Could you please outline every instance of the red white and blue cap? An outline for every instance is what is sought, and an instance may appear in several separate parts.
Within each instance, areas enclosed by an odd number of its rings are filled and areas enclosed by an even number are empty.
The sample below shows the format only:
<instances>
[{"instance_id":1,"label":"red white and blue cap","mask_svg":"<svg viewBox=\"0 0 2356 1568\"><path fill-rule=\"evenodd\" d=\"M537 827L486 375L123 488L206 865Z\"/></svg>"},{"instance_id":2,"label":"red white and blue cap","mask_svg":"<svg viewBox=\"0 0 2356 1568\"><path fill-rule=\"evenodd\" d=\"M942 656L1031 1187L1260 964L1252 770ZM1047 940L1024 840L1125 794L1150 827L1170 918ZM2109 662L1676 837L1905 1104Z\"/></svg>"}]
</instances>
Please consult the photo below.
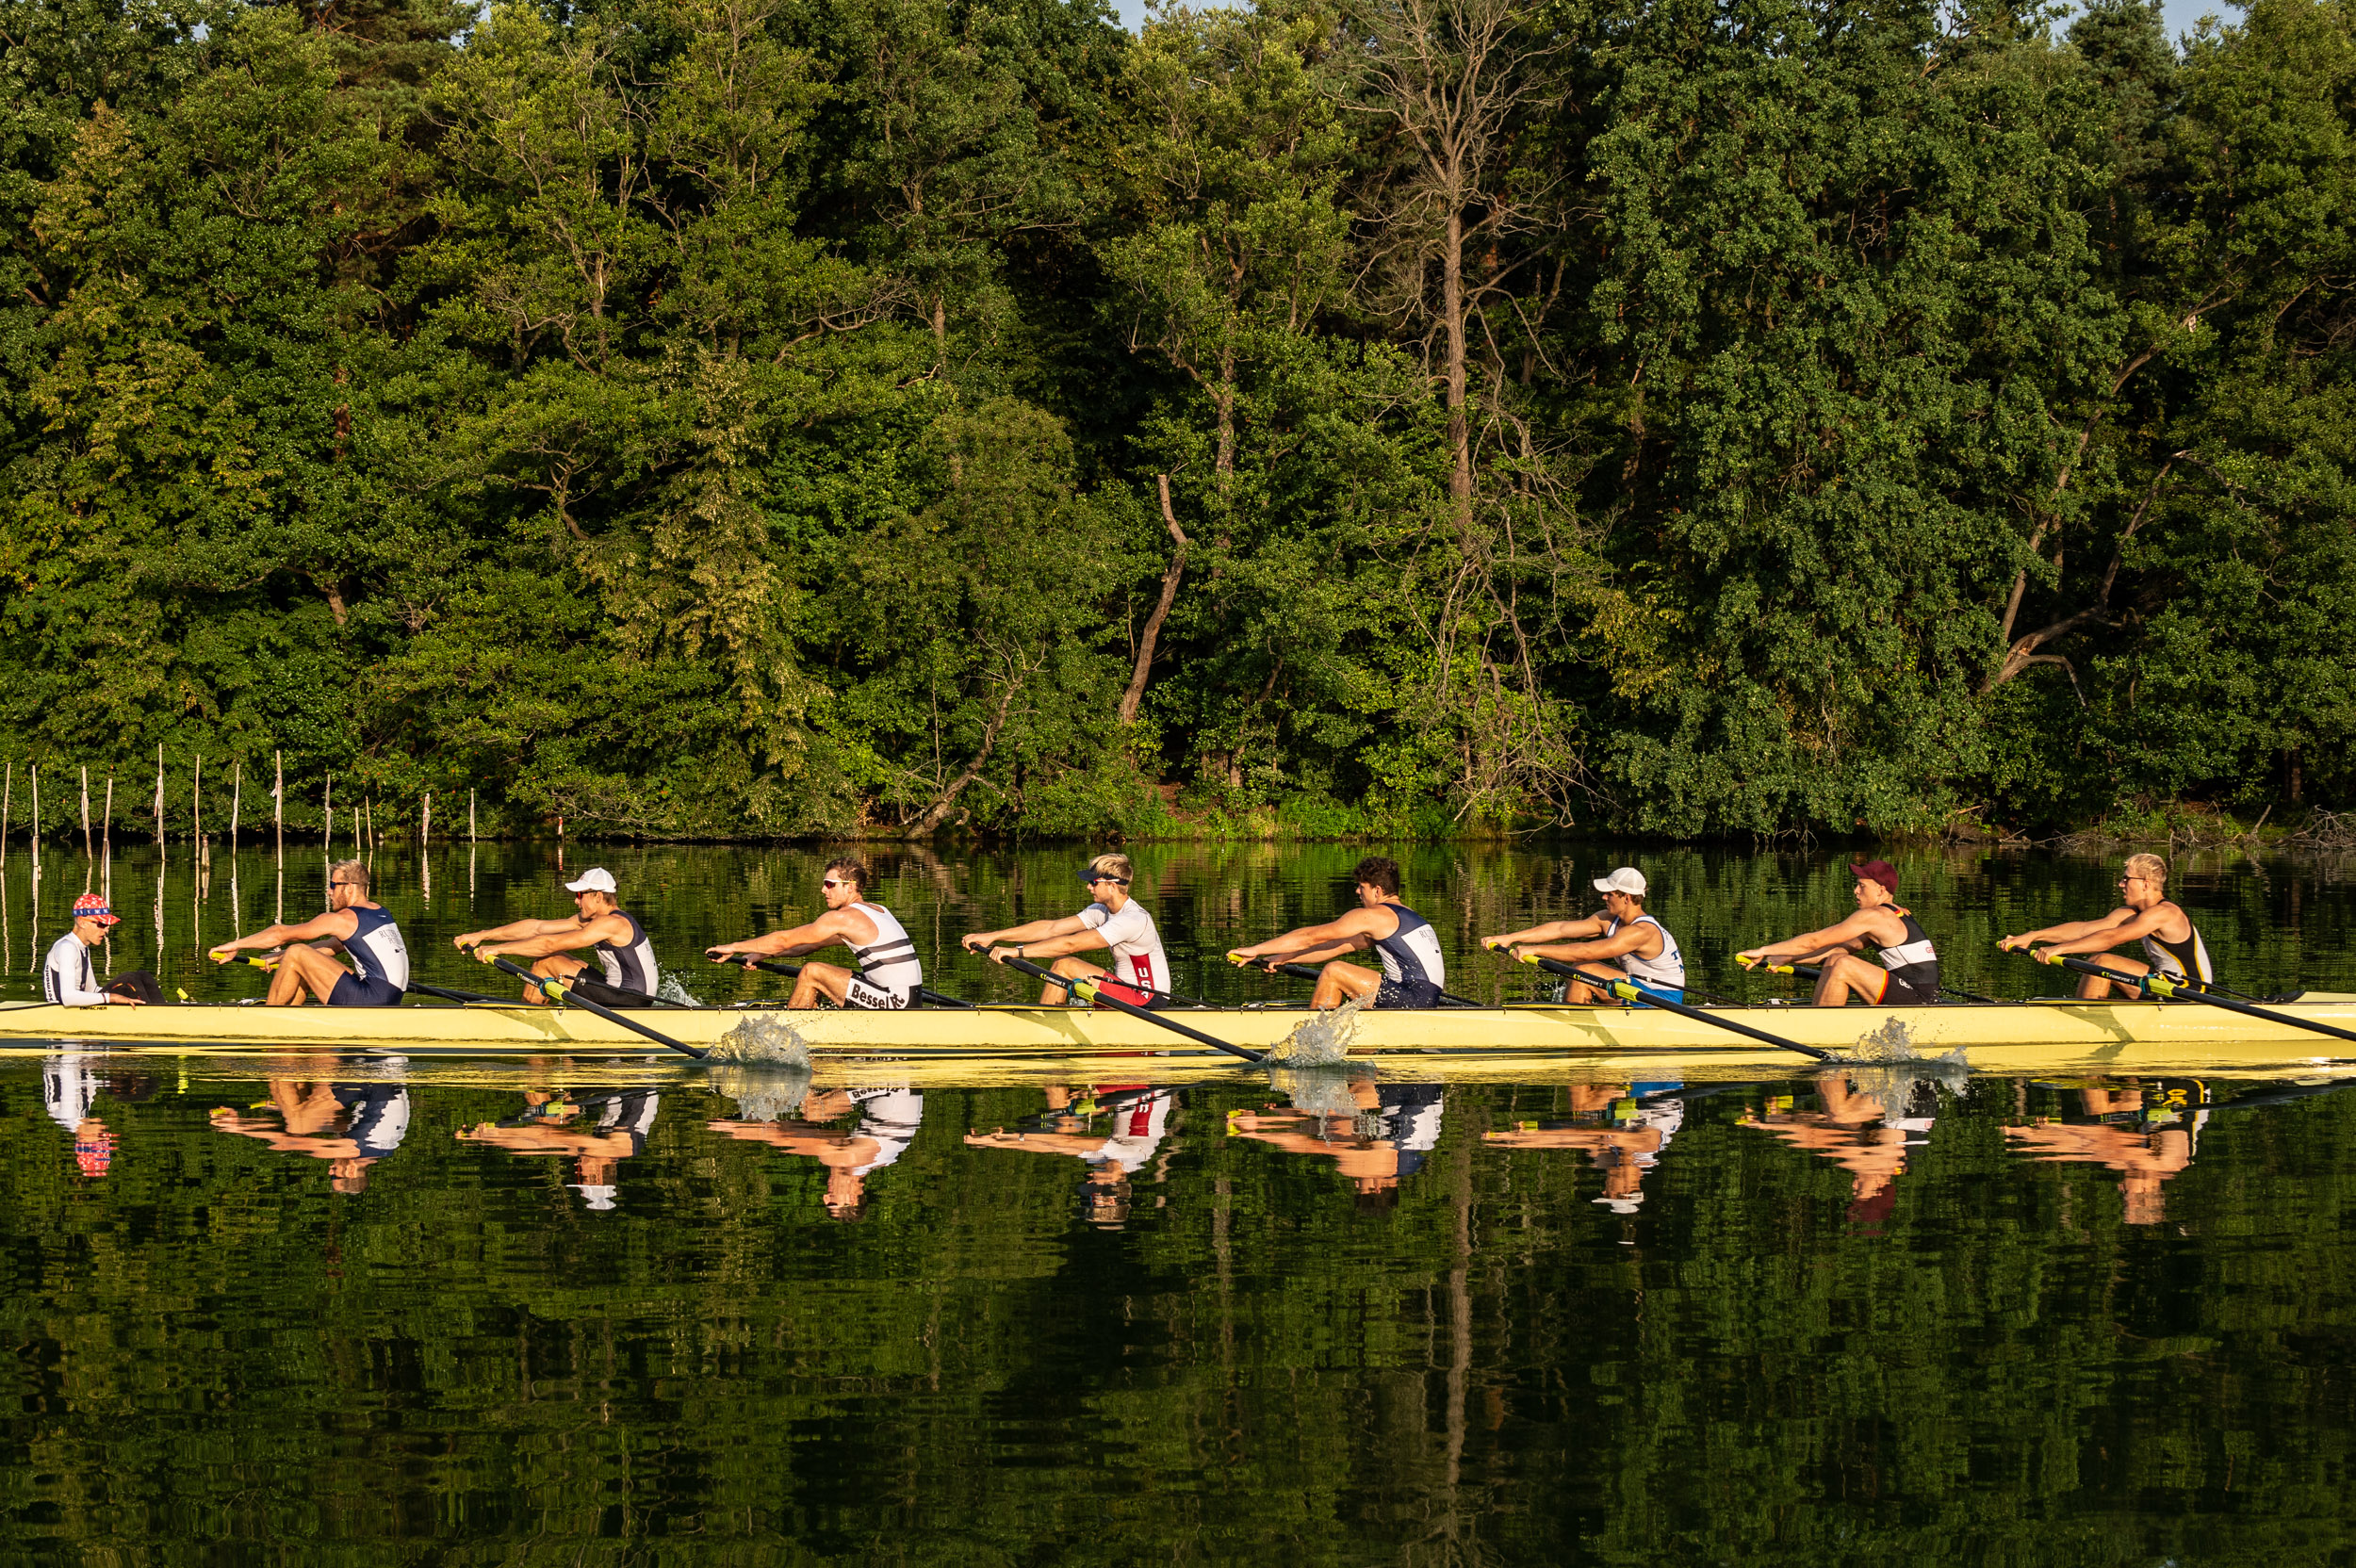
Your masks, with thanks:
<instances>
[{"instance_id":1,"label":"red white and blue cap","mask_svg":"<svg viewBox=\"0 0 2356 1568\"><path fill-rule=\"evenodd\" d=\"M77 898L73 907L73 917L76 919L94 919L108 926L120 923L121 918L112 913L106 898L98 893L85 893Z\"/></svg>"}]
</instances>

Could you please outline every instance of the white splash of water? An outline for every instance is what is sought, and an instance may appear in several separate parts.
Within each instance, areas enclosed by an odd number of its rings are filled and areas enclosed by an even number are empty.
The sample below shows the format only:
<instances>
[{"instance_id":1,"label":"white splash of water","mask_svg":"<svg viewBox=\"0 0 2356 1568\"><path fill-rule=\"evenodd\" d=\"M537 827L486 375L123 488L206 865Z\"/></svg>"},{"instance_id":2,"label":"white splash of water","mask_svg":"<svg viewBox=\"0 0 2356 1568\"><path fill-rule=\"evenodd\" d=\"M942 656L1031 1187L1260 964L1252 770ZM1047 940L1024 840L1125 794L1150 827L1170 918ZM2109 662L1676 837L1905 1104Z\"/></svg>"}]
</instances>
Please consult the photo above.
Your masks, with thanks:
<instances>
[{"instance_id":1,"label":"white splash of water","mask_svg":"<svg viewBox=\"0 0 2356 1568\"><path fill-rule=\"evenodd\" d=\"M811 1071L808 1066L744 1065L729 1064L713 1068L709 1075L713 1090L737 1102L742 1120L778 1121L789 1119L798 1110L811 1084Z\"/></svg>"},{"instance_id":2,"label":"white splash of water","mask_svg":"<svg viewBox=\"0 0 2356 1568\"><path fill-rule=\"evenodd\" d=\"M1968 1072L1965 1051L1960 1046L1944 1054L1925 1055L1917 1046L1905 1020L1893 1016L1858 1039L1837 1066L1847 1075L1855 1091L1879 1101L1890 1117L1903 1117L1917 1097L1926 1091L1935 1097L1962 1093Z\"/></svg>"},{"instance_id":3,"label":"white splash of water","mask_svg":"<svg viewBox=\"0 0 2356 1568\"><path fill-rule=\"evenodd\" d=\"M1273 1067L1269 1073L1272 1088L1289 1098L1295 1109L1311 1116L1353 1116L1360 1109L1350 1087L1353 1075L1349 1070L1328 1065Z\"/></svg>"},{"instance_id":4,"label":"white splash of water","mask_svg":"<svg viewBox=\"0 0 2356 1568\"><path fill-rule=\"evenodd\" d=\"M773 1013L747 1013L724 1035L710 1051L707 1060L721 1063L745 1063L810 1069L811 1061L807 1042L790 1022Z\"/></svg>"},{"instance_id":5,"label":"white splash of water","mask_svg":"<svg viewBox=\"0 0 2356 1568\"><path fill-rule=\"evenodd\" d=\"M657 994L663 1000L689 1007L699 1007L703 1005L700 1000L688 991L675 973L667 971L663 972Z\"/></svg>"},{"instance_id":6,"label":"white splash of water","mask_svg":"<svg viewBox=\"0 0 2356 1568\"><path fill-rule=\"evenodd\" d=\"M1364 1004L1363 999L1351 999L1334 1009L1313 1014L1295 1026L1287 1037L1265 1054L1268 1060L1292 1066L1331 1066L1344 1061L1354 1039L1356 1020Z\"/></svg>"}]
</instances>

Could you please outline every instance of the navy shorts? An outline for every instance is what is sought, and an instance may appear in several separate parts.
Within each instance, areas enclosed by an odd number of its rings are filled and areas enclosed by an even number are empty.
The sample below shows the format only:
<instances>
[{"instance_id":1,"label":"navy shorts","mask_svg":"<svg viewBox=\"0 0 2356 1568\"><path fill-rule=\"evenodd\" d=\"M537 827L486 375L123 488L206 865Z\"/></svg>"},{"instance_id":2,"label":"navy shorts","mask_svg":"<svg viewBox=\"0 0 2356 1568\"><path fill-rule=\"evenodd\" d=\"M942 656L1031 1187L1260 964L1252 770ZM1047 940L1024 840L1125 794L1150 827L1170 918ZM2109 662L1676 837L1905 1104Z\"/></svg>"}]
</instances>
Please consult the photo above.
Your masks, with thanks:
<instances>
[{"instance_id":1,"label":"navy shorts","mask_svg":"<svg viewBox=\"0 0 2356 1568\"><path fill-rule=\"evenodd\" d=\"M404 993L381 975L365 981L349 972L335 983L328 999L329 1004L339 1006L388 1006L400 1004Z\"/></svg>"},{"instance_id":2,"label":"navy shorts","mask_svg":"<svg viewBox=\"0 0 2356 1568\"><path fill-rule=\"evenodd\" d=\"M1431 1009L1440 1006L1441 987L1430 982L1409 983L1395 981L1386 976L1380 981L1371 1006L1380 1009Z\"/></svg>"}]
</instances>

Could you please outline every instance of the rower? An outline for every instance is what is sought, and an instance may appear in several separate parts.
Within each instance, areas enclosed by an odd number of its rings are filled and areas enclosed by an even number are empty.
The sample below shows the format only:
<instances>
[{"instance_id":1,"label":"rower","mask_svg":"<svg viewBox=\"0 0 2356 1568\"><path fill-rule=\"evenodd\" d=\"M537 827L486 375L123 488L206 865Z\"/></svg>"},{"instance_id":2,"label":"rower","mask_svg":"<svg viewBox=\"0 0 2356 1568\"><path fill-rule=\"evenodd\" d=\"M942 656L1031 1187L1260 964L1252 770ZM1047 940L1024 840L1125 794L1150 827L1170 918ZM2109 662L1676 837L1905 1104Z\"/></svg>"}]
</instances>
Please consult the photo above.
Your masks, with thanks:
<instances>
[{"instance_id":1,"label":"rower","mask_svg":"<svg viewBox=\"0 0 2356 1568\"><path fill-rule=\"evenodd\" d=\"M661 984L661 972L643 924L618 906L616 880L605 868L593 868L564 888L574 896L576 914L571 919L524 920L455 937L454 945L486 964L500 956L531 959L533 975L561 981L587 1000L615 1009L652 1007ZM582 949L595 955L603 978L584 978L587 964L565 955ZM548 999L536 984L526 983L521 995L527 1004L547 1004Z\"/></svg>"},{"instance_id":2,"label":"rower","mask_svg":"<svg viewBox=\"0 0 2356 1568\"><path fill-rule=\"evenodd\" d=\"M884 906L865 899L873 875L861 861L844 857L828 862L820 885L826 912L809 923L742 941L707 948L706 956L718 963L741 958L748 971L762 956L797 956L838 945L848 947L858 962L857 972L827 962L803 965L788 1004L791 1008L812 1008L821 996L840 1006L858 1009L899 1010L912 1006L924 977L912 939L900 923Z\"/></svg>"},{"instance_id":3,"label":"rower","mask_svg":"<svg viewBox=\"0 0 2356 1568\"><path fill-rule=\"evenodd\" d=\"M96 980L90 951L106 939L112 926L120 922L102 894L85 892L73 906L71 928L50 948L43 967L43 997L50 1003L77 1007L115 1004L135 1005L161 1000L160 987L151 972L141 971L120 976L102 988Z\"/></svg>"},{"instance_id":4,"label":"rower","mask_svg":"<svg viewBox=\"0 0 2356 1568\"><path fill-rule=\"evenodd\" d=\"M1841 1006L1855 994L1874 1005L1925 1005L1937 1003L1939 990L1939 964L1934 943L1910 911L1897 905L1898 874L1888 861L1875 860L1851 866L1857 911L1835 925L1738 953L1735 958L1746 968L1763 960L1777 959L1822 965L1812 1002L1819 1006ZM1857 955L1869 941L1878 946L1879 967Z\"/></svg>"},{"instance_id":5,"label":"rower","mask_svg":"<svg viewBox=\"0 0 2356 1568\"><path fill-rule=\"evenodd\" d=\"M1006 955L1034 961L1054 957L1053 973L1070 979L1099 980L1102 993L1147 1008L1162 1005L1170 975L1167 956L1151 914L1129 895L1136 873L1127 856L1109 852L1091 858L1079 878L1093 902L1073 915L1035 921L1008 928L966 934L961 946L1001 964ZM1075 955L1108 948L1116 969L1108 980L1106 970ZM1052 1004L1068 997L1067 988L1043 982L1039 1004Z\"/></svg>"},{"instance_id":6,"label":"rower","mask_svg":"<svg viewBox=\"0 0 2356 1568\"><path fill-rule=\"evenodd\" d=\"M1592 884L1603 896L1603 910L1585 918L1545 923L1522 930L1482 939L1483 947L1518 956L1517 949L1563 962L1614 962L1639 990L1675 1002L1684 1002L1685 970L1679 946L1657 919L1645 911L1646 878L1633 867L1622 867ZM1594 1004L1607 1000L1600 988L1574 979L1564 999L1571 1004Z\"/></svg>"},{"instance_id":7,"label":"rower","mask_svg":"<svg viewBox=\"0 0 2356 1568\"><path fill-rule=\"evenodd\" d=\"M2090 955L2093 962L2124 977L2117 982L2096 975L2083 975L2075 994L2086 1001L2135 993L2134 979L2155 972L2176 980L2214 984L2217 976L2203 939L2184 911L2167 897L2168 862L2156 854L2141 853L2127 857L2119 883L2124 904L2102 919L2067 923L2001 939L2000 949L2012 952L2036 947L2031 956L2043 964L2064 956ZM2146 960L2120 957L2109 950L2140 939Z\"/></svg>"},{"instance_id":8,"label":"rower","mask_svg":"<svg viewBox=\"0 0 2356 1568\"><path fill-rule=\"evenodd\" d=\"M1383 1010L1438 1007L1445 980L1445 962L1437 936L1424 917L1400 903L1401 874L1398 862L1386 857L1369 856L1359 860L1351 875L1360 907L1324 924L1302 927L1253 946L1232 950L1227 956L1237 964L1325 963L1312 995L1313 1008L1329 1009L1354 998ZM1382 966L1380 974L1338 960L1341 954L1373 950Z\"/></svg>"},{"instance_id":9,"label":"rower","mask_svg":"<svg viewBox=\"0 0 2356 1568\"><path fill-rule=\"evenodd\" d=\"M370 899L368 872L359 860L345 860L329 866L329 911L300 924L273 924L253 934L217 945L207 955L218 964L228 964L239 951L278 949L266 1001L270 1006L300 1004L307 999L336 1006L389 1006L399 1004L410 981L410 958L394 918ZM351 969L335 960L338 951L352 961Z\"/></svg>"}]
</instances>

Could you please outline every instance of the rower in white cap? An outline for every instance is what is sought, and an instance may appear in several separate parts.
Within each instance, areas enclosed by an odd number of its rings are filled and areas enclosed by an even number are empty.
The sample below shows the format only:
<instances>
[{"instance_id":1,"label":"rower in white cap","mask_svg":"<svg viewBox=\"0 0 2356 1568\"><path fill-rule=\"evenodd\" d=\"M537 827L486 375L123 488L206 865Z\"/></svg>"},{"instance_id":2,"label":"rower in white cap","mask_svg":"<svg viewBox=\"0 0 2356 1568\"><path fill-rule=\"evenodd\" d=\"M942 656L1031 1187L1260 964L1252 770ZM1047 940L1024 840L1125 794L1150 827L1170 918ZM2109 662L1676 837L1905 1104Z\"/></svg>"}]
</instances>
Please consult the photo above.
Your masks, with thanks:
<instances>
[{"instance_id":1,"label":"rower in white cap","mask_svg":"<svg viewBox=\"0 0 2356 1568\"><path fill-rule=\"evenodd\" d=\"M1562 962L1614 963L1639 989L1676 1003L1684 1002L1685 970L1679 946L1659 921L1645 910L1646 880L1635 868L1622 867L1592 884L1603 896L1603 910L1586 918L1546 923L1522 930L1482 939L1484 948L1513 955L1522 950ZM1595 1004L1606 1000L1597 988L1572 980L1565 1000L1572 1004Z\"/></svg>"},{"instance_id":2,"label":"rower in white cap","mask_svg":"<svg viewBox=\"0 0 2356 1568\"><path fill-rule=\"evenodd\" d=\"M614 1009L652 1007L661 984L661 972L643 924L618 906L616 881L605 868L593 868L564 887L574 896L576 915L570 919L525 920L456 937L453 943L485 964L498 956L532 959L532 973L564 982L586 999ZM584 978L587 963L565 955L584 950L596 956L602 977ZM522 991L525 1002L544 1005L548 1000L538 986L527 984Z\"/></svg>"}]
</instances>

